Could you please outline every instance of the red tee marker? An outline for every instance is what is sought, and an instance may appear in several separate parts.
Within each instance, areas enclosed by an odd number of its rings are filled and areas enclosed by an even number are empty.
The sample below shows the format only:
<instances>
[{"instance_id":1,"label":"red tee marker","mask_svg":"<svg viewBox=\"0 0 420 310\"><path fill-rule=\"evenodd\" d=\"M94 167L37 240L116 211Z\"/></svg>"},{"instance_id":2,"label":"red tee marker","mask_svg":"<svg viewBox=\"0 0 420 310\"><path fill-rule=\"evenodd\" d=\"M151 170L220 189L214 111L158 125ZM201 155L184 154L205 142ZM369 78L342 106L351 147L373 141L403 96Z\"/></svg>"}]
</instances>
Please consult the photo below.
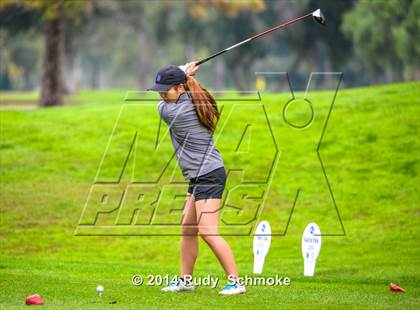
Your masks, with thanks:
<instances>
[{"instance_id":1,"label":"red tee marker","mask_svg":"<svg viewBox=\"0 0 420 310\"><path fill-rule=\"evenodd\" d=\"M391 283L390 285L390 289L391 291L400 292L405 292L405 289L400 287L396 284L395 283Z\"/></svg>"},{"instance_id":2,"label":"red tee marker","mask_svg":"<svg viewBox=\"0 0 420 310\"><path fill-rule=\"evenodd\" d=\"M40 295L36 294L34 295L33 295L26 297L26 304L29 305L43 305L44 303L45 302L41 299Z\"/></svg>"}]
</instances>

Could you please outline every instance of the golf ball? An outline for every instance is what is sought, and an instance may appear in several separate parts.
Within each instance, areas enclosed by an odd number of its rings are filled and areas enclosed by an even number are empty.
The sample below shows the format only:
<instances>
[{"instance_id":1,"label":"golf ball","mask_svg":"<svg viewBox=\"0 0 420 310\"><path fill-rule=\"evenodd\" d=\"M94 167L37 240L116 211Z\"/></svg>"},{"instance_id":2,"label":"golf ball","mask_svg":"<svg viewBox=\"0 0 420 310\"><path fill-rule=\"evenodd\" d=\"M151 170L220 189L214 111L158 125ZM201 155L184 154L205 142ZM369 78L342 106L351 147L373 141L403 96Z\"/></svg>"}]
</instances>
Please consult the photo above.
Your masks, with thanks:
<instances>
[{"instance_id":1,"label":"golf ball","mask_svg":"<svg viewBox=\"0 0 420 310\"><path fill-rule=\"evenodd\" d=\"M104 291L104 287L100 285L99 284L96 288L96 290L98 293L102 293Z\"/></svg>"}]
</instances>

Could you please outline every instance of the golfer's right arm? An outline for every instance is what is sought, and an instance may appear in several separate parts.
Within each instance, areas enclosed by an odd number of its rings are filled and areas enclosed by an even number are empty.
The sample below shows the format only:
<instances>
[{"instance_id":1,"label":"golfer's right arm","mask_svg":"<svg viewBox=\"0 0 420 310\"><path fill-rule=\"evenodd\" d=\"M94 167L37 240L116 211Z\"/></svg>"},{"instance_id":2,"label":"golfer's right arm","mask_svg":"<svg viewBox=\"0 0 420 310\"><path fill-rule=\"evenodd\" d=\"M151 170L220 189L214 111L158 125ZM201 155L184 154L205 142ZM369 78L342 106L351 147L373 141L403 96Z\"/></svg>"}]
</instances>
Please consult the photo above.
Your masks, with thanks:
<instances>
[{"instance_id":1,"label":"golfer's right arm","mask_svg":"<svg viewBox=\"0 0 420 310\"><path fill-rule=\"evenodd\" d=\"M188 63L183 66L179 66L186 74L188 76L194 76L195 74L198 70L200 66L195 65L195 62L192 62Z\"/></svg>"}]
</instances>

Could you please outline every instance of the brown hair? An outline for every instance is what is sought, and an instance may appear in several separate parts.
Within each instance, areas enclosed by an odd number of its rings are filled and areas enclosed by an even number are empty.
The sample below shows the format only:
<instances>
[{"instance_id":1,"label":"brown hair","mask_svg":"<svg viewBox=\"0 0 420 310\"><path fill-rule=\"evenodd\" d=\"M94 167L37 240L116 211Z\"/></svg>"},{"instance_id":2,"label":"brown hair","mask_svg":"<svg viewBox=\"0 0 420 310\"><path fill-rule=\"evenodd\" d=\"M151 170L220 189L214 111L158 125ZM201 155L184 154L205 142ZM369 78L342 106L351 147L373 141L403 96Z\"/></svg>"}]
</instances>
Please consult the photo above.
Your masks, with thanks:
<instances>
[{"instance_id":1,"label":"brown hair","mask_svg":"<svg viewBox=\"0 0 420 310\"><path fill-rule=\"evenodd\" d=\"M200 123L212 132L214 132L216 127L216 123L220 116L220 112L218 110L215 99L213 97L195 78L191 76L187 76L187 80L184 86L186 90L190 92L195 109Z\"/></svg>"}]
</instances>

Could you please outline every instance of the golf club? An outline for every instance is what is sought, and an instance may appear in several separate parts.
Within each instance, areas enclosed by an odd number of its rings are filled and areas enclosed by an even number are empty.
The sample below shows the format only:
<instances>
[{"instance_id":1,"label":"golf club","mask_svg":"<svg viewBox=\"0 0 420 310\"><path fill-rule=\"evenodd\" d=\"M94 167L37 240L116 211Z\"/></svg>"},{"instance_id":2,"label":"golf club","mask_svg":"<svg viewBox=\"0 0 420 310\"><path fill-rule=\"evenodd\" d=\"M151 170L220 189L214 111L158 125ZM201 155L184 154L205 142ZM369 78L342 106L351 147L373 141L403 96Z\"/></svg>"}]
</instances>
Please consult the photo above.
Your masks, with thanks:
<instances>
[{"instance_id":1,"label":"golf club","mask_svg":"<svg viewBox=\"0 0 420 310\"><path fill-rule=\"evenodd\" d=\"M216 53L197 62L194 64L198 65L202 64L213 58L248 42L252 41L273 31L287 27L289 25L312 16L316 21L322 25L326 25L325 19L320 9L319 9L307 14L291 20L285 23L281 24L262 32L244 40L225 49Z\"/></svg>"}]
</instances>

